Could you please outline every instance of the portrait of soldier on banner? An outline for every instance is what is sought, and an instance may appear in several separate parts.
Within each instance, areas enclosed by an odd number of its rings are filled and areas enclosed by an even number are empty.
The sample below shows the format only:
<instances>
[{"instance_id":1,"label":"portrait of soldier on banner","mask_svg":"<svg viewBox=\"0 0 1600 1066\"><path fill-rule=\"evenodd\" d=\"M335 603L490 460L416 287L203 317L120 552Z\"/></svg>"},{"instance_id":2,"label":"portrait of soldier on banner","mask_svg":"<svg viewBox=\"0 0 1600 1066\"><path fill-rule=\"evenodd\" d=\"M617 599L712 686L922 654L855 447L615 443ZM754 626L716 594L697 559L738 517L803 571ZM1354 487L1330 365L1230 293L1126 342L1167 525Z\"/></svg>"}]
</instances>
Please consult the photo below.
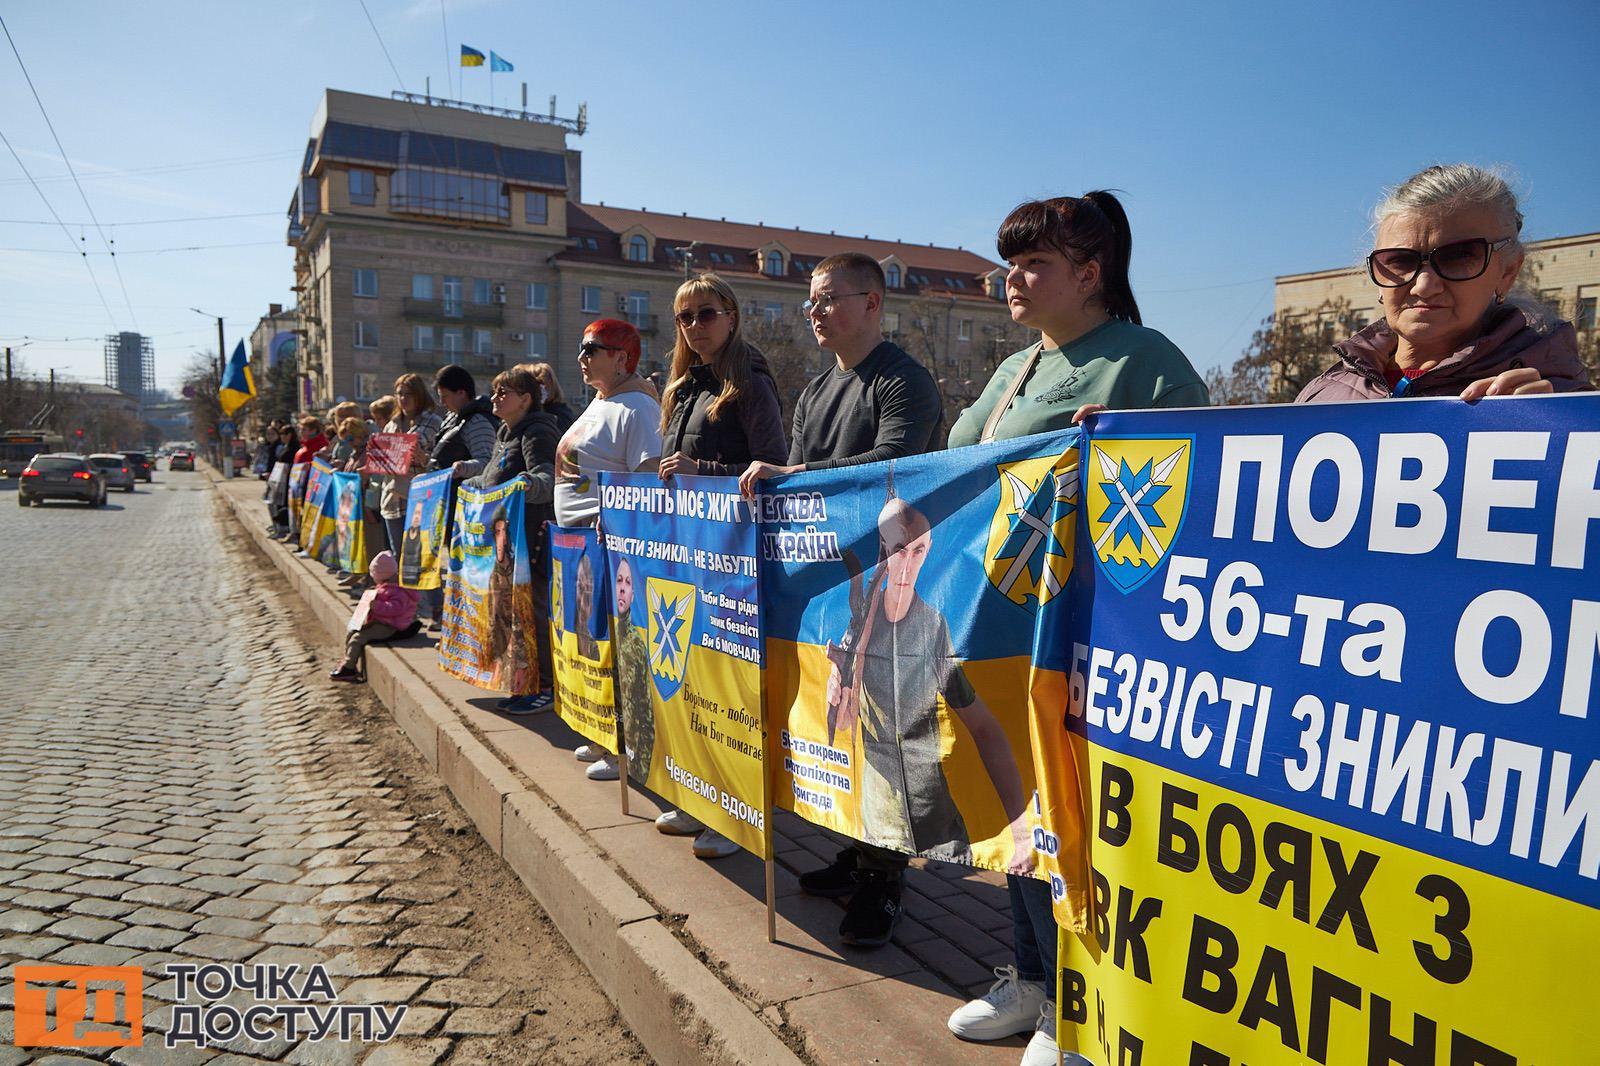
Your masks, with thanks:
<instances>
[{"instance_id":1,"label":"portrait of soldier on banner","mask_svg":"<svg viewBox=\"0 0 1600 1066\"><path fill-rule=\"evenodd\" d=\"M623 737L630 778L641 782L648 781L655 740L655 726L649 691L648 651L644 629L634 623L633 614L635 584L632 565L625 559L618 559L614 576L614 637L616 653L616 696L622 720Z\"/></svg>"},{"instance_id":2,"label":"portrait of soldier on banner","mask_svg":"<svg viewBox=\"0 0 1600 1066\"><path fill-rule=\"evenodd\" d=\"M943 716L955 716L969 734L1008 819L1015 872L1028 872L1033 860L1027 805L1016 757L998 720L973 687L956 655L946 616L918 593L918 580L926 565L942 554L930 521L920 510L895 495L891 473L886 501L877 518L878 562L869 575L851 574L849 628L828 644L827 741L831 747L857 748L861 755L861 839L878 846L939 859L971 863L971 838L944 771L953 732Z\"/></svg>"},{"instance_id":3,"label":"portrait of soldier on banner","mask_svg":"<svg viewBox=\"0 0 1600 1066\"><path fill-rule=\"evenodd\" d=\"M487 639L481 646L479 668L494 673L502 686L512 693L521 693L537 687L531 652L534 629L532 586L517 582L517 560L508 517L504 508L498 508L489 518L487 524L493 549L493 564L489 574L486 602Z\"/></svg>"},{"instance_id":4,"label":"portrait of soldier on banner","mask_svg":"<svg viewBox=\"0 0 1600 1066\"><path fill-rule=\"evenodd\" d=\"M448 501L452 488L450 471L446 470L414 478L410 486L405 513L405 522L398 556L400 584L406 588L431 589L440 587L440 557L443 546L443 527L448 511Z\"/></svg>"}]
</instances>

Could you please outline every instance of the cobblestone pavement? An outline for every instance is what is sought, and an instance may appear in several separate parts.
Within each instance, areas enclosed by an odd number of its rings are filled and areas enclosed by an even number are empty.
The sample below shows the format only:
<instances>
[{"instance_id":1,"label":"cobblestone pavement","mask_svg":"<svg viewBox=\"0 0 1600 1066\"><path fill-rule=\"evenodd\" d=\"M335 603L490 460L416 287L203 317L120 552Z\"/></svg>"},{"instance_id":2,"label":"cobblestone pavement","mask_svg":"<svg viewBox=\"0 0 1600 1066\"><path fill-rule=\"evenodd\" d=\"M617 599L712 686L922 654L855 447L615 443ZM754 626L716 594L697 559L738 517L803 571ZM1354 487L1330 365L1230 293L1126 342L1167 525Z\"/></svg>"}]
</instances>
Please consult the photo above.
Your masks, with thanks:
<instances>
[{"instance_id":1,"label":"cobblestone pavement","mask_svg":"<svg viewBox=\"0 0 1600 1066\"><path fill-rule=\"evenodd\" d=\"M251 548L219 534L220 507L201 474L163 474L99 511L67 505L18 509L10 483L0 494L0 543L7 545L5 633L0 642L0 960L0 1066L27 1061L33 1052L13 1047L12 965L31 962L142 966L146 972L144 1047L70 1053L126 1063L251 1062L395 1064L648 1061L601 992L518 881L488 849L370 695L326 681L330 648L307 646L299 634L317 632ZM168 962L326 963L344 1003L408 1003L400 1038L383 1046L238 1039L212 1050L162 1048L176 986L160 973ZM81 1061L42 1051L39 1062Z\"/></svg>"}]
</instances>

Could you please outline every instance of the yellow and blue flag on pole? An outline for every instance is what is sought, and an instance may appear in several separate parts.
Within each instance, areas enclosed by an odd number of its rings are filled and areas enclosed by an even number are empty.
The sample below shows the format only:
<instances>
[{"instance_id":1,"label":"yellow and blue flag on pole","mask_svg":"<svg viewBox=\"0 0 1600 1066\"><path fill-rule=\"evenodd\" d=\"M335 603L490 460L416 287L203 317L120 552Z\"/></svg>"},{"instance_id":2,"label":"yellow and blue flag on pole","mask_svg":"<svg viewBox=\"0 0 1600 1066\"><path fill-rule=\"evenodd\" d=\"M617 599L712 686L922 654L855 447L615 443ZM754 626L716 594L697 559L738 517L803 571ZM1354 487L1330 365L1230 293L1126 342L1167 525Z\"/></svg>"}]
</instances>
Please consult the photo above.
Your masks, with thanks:
<instances>
[{"instance_id":1,"label":"yellow and blue flag on pole","mask_svg":"<svg viewBox=\"0 0 1600 1066\"><path fill-rule=\"evenodd\" d=\"M244 343L240 339L226 367L219 392L219 399L223 414L230 417L241 406L257 395Z\"/></svg>"},{"instance_id":2,"label":"yellow and blue flag on pole","mask_svg":"<svg viewBox=\"0 0 1600 1066\"><path fill-rule=\"evenodd\" d=\"M461 67L478 67L484 65L485 59L484 53L465 44L461 45L460 63Z\"/></svg>"},{"instance_id":3,"label":"yellow and blue flag on pole","mask_svg":"<svg viewBox=\"0 0 1600 1066\"><path fill-rule=\"evenodd\" d=\"M489 54L491 72L511 72L515 69L513 64L491 50Z\"/></svg>"}]
</instances>

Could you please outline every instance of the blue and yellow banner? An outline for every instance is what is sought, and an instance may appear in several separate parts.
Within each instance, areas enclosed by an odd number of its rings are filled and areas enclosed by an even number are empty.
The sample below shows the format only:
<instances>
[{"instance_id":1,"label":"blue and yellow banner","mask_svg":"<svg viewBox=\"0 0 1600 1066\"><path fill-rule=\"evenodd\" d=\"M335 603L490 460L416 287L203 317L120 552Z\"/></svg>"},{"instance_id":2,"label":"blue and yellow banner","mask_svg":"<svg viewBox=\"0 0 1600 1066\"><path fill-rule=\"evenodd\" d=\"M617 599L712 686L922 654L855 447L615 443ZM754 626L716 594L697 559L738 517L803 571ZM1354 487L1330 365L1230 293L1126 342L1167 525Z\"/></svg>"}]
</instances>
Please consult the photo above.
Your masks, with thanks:
<instances>
[{"instance_id":1,"label":"blue and yellow banner","mask_svg":"<svg viewBox=\"0 0 1600 1066\"><path fill-rule=\"evenodd\" d=\"M398 555L399 582L403 587L428 590L441 587L441 575L446 528L453 488L451 470L447 469L414 477L409 486L400 551Z\"/></svg>"},{"instance_id":2,"label":"blue and yellow banner","mask_svg":"<svg viewBox=\"0 0 1600 1066\"><path fill-rule=\"evenodd\" d=\"M322 558L324 536L332 538L331 513L327 527L323 528L323 513L327 506L332 484L333 467L323 459L317 458L312 461L307 475L306 488L302 506L299 538L300 548L315 558Z\"/></svg>"},{"instance_id":3,"label":"blue and yellow banner","mask_svg":"<svg viewBox=\"0 0 1600 1066\"><path fill-rule=\"evenodd\" d=\"M367 552L364 533L363 493L360 474L352 472L333 473L332 502L335 518L334 555L341 570L352 573L364 573L367 566Z\"/></svg>"},{"instance_id":4,"label":"blue and yellow banner","mask_svg":"<svg viewBox=\"0 0 1600 1066\"><path fill-rule=\"evenodd\" d=\"M1027 875L1035 870L1034 765L1030 754L1027 688L1036 612L1067 590L1072 576L1074 532L1080 500L1077 435L1075 431L773 480L759 498L764 595L768 621L767 712L781 748L774 802L817 824L885 849Z\"/></svg>"},{"instance_id":5,"label":"blue and yellow banner","mask_svg":"<svg viewBox=\"0 0 1600 1066\"><path fill-rule=\"evenodd\" d=\"M479 67L485 64L485 53L464 44L460 46L460 67Z\"/></svg>"},{"instance_id":6,"label":"blue and yellow banner","mask_svg":"<svg viewBox=\"0 0 1600 1066\"><path fill-rule=\"evenodd\" d=\"M301 527L302 512L306 495L308 475L311 463L291 463L289 472L287 504L291 534L298 538Z\"/></svg>"},{"instance_id":7,"label":"blue and yellow banner","mask_svg":"<svg viewBox=\"0 0 1600 1066\"><path fill-rule=\"evenodd\" d=\"M753 508L739 496L735 478L680 477L665 483L651 474L601 474L601 527L610 568L619 674L629 777L763 859L771 857L766 758L766 730L762 717L762 614L758 588L757 529ZM646 700L633 702L642 689Z\"/></svg>"},{"instance_id":8,"label":"blue and yellow banner","mask_svg":"<svg viewBox=\"0 0 1600 1066\"><path fill-rule=\"evenodd\" d=\"M595 527L570 528L548 525L551 566L550 585L550 635L558 715L585 738L612 753L618 752L618 709L614 679L613 644L610 634L612 603L606 556ZM633 587L625 572L623 584L618 587L615 607L620 615L629 612Z\"/></svg>"},{"instance_id":9,"label":"blue and yellow banner","mask_svg":"<svg viewBox=\"0 0 1600 1066\"><path fill-rule=\"evenodd\" d=\"M458 489L454 528L449 547L441 637L437 649L440 668L445 672L480 687L526 696L539 690L539 679L531 568L525 517L526 480L519 478L493 489L479 490L463 486Z\"/></svg>"},{"instance_id":10,"label":"blue and yellow banner","mask_svg":"<svg viewBox=\"0 0 1600 1066\"><path fill-rule=\"evenodd\" d=\"M1041 860L1056 889L1059 925L1059 1043L1100 1063L1273 1064L1386 1062L1540 1064L1594 1062L1592 974L1600 940L1600 399L1592 395L1462 403L1454 400L1100 415L1083 447L1081 515L1071 591L1041 611L1032 682L1046 839Z\"/></svg>"}]
</instances>

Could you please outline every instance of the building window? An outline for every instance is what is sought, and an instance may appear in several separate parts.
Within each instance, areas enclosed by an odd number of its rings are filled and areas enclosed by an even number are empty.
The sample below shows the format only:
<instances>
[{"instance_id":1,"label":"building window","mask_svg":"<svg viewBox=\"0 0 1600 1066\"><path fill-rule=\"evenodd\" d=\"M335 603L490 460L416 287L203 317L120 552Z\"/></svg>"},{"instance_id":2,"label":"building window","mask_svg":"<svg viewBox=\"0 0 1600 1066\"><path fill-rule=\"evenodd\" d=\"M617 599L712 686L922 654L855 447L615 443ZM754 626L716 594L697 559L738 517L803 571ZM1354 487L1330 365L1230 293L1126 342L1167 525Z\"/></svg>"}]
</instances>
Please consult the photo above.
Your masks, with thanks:
<instances>
[{"instance_id":1,"label":"building window","mask_svg":"<svg viewBox=\"0 0 1600 1066\"><path fill-rule=\"evenodd\" d=\"M485 305L491 303L493 298L492 283L489 279L473 279L472 292L472 303L480 305Z\"/></svg>"},{"instance_id":2,"label":"building window","mask_svg":"<svg viewBox=\"0 0 1600 1066\"><path fill-rule=\"evenodd\" d=\"M378 273L376 269L364 268L355 268L353 272L353 295L357 297L378 297Z\"/></svg>"},{"instance_id":3,"label":"building window","mask_svg":"<svg viewBox=\"0 0 1600 1066\"><path fill-rule=\"evenodd\" d=\"M427 351L433 350L435 346L435 335L433 326L415 326L413 333L413 347L418 350Z\"/></svg>"},{"instance_id":4,"label":"building window","mask_svg":"<svg viewBox=\"0 0 1600 1066\"><path fill-rule=\"evenodd\" d=\"M584 246L590 251L598 251L598 244L596 238L590 237L583 238Z\"/></svg>"},{"instance_id":5,"label":"building window","mask_svg":"<svg viewBox=\"0 0 1600 1066\"><path fill-rule=\"evenodd\" d=\"M886 283L889 288L901 288L901 271L898 265L890 264L885 271Z\"/></svg>"},{"instance_id":6,"label":"building window","mask_svg":"<svg viewBox=\"0 0 1600 1066\"><path fill-rule=\"evenodd\" d=\"M354 347L363 348L369 349L378 347L378 323L356 320L354 324Z\"/></svg>"},{"instance_id":7,"label":"building window","mask_svg":"<svg viewBox=\"0 0 1600 1066\"><path fill-rule=\"evenodd\" d=\"M458 354L464 351L465 343L464 329L457 327L453 327L442 330L443 350L448 354Z\"/></svg>"},{"instance_id":8,"label":"building window","mask_svg":"<svg viewBox=\"0 0 1600 1066\"><path fill-rule=\"evenodd\" d=\"M885 312L882 317L882 329L885 336L892 336L898 333L900 328L900 316L898 312Z\"/></svg>"},{"instance_id":9,"label":"building window","mask_svg":"<svg viewBox=\"0 0 1600 1066\"><path fill-rule=\"evenodd\" d=\"M462 279L458 277L446 276L443 281L442 293L443 301L442 313L447 316L458 317L463 316L462 295Z\"/></svg>"},{"instance_id":10,"label":"building window","mask_svg":"<svg viewBox=\"0 0 1600 1066\"><path fill-rule=\"evenodd\" d=\"M524 197L525 207L525 219L528 224L539 225L548 225L548 195L541 192L527 192Z\"/></svg>"},{"instance_id":11,"label":"building window","mask_svg":"<svg viewBox=\"0 0 1600 1066\"><path fill-rule=\"evenodd\" d=\"M492 331L484 329L474 329L473 334L473 353L486 355L492 353Z\"/></svg>"},{"instance_id":12,"label":"building window","mask_svg":"<svg viewBox=\"0 0 1600 1066\"><path fill-rule=\"evenodd\" d=\"M548 309L548 286L544 283L529 283L526 289L526 309L543 311Z\"/></svg>"},{"instance_id":13,"label":"building window","mask_svg":"<svg viewBox=\"0 0 1600 1066\"><path fill-rule=\"evenodd\" d=\"M511 218L509 194L503 179L471 176L458 173L411 168L393 170L391 178L390 207L396 211L454 218L465 218L483 221L509 222Z\"/></svg>"},{"instance_id":14,"label":"building window","mask_svg":"<svg viewBox=\"0 0 1600 1066\"><path fill-rule=\"evenodd\" d=\"M541 360L546 359L548 354L548 340L546 331L533 331L527 334L527 355L531 358Z\"/></svg>"},{"instance_id":15,"label":"building window","mask_svg":"<svg viewBox=\"0 0 1600 1066\"><path fill-rule=\"evenodd\" d=\"M772 251L766 254L765 265L765 273L770 276L781 277L784 273L784 263L782 254L776 251Z\"/></svg>"},{"instance_id":16,"label":"building window","mask_svg":"<svg viewBox=\"0 0 1600 1066\"><path fill-rule=\"evenodd\" d=\"M990 279L989 286L989 294L993 299L1000 300L1005 298L1005 282L1003 276L998 275Z\"/></svg>"},{"instance_id":17,"label":"building window","mask_svg":"<svg viewBox=\"0 0 1600 1066\"><path fill-rule=\"evenodd\" d=\"M1575 326L1578 331L1594 331L1597 327L1597 297L1581 297L1578 301Z\"/></svg>"},{"instance_id":18,"label":"building window","mask_svg":"<svg viewBox=\"0 0 1600 1066\"><path fill-rule=\"evenodd\" d=\"M964 341L970 341L972 333L972 320L964 318L959 320L958 331L958 339Z\"/></svg>"},{"instance_id":19,"label":"building window","mask_svg":"<svg viewBox=\"0 0 1600 1066\"><path fill-rule=\"evenodd\" d=\"M628 259L637 262L648 262L648 243L645 237L636 234L628 240Z\"/></svg>"},{"instance_id":20,"label":"building window","mask_svg":"<svg viewBox=\"0 0 1600 1066\"><path fill-rule=\"evenodd\" d=\"M777 323L781 317L782 313L782 303L768 303L763 306L762 311L765 318L768 323Z\"/></svg>"},{"instance_id":21,"label":"building window","mask_svg":"<svg viewBox=\"0 0 1600 1066\"><path fill-rule=\"evenodd\" d=\"M414 299L431 300L434 296L434 277L430 274L413 274L411 288L411 295Z\"/></svg>"},{"instance_id":22,"label":"building window","mask_svg":"<svg viewBox=\"0 0 1600 1066\"><path fill-rule=\"evenodd\" d=\"M586 313L596 313L600 312L601 296L600 286L583 286L581 296L581 310Z\"/></svg>"},{"instance_id":23,"label":"building window","mask_svg":"<svg viewBox=\"0 0 1600 1066\"><path fill-rule=\"evenodd\" d=\"M627 298L627 313L629 321L637 327L644 327L649 313L649 292L636 290L630 292Z\"/></svg>"},{"instance_id":24,"label":"building window","mask_svg":"<svg viewBox=\"0 0 1600 1066\"><path fill-rule=\"evenodd\" d=\"M379 393L379 375L375 373L364 372L355 374L355 390L358 398L363 400L376 398Z\"/></svg>"},{"instance_id":25,"label":"building window","mask_svg":"<svg viewBox=\"0 0 1600 1066\"><path fill-rule=\"evenodd\" d=\"M354 168L348 171L349 200L353 204L371 206L376 204L376 188L374 171Z\"/></svg>"}]
</instances>

